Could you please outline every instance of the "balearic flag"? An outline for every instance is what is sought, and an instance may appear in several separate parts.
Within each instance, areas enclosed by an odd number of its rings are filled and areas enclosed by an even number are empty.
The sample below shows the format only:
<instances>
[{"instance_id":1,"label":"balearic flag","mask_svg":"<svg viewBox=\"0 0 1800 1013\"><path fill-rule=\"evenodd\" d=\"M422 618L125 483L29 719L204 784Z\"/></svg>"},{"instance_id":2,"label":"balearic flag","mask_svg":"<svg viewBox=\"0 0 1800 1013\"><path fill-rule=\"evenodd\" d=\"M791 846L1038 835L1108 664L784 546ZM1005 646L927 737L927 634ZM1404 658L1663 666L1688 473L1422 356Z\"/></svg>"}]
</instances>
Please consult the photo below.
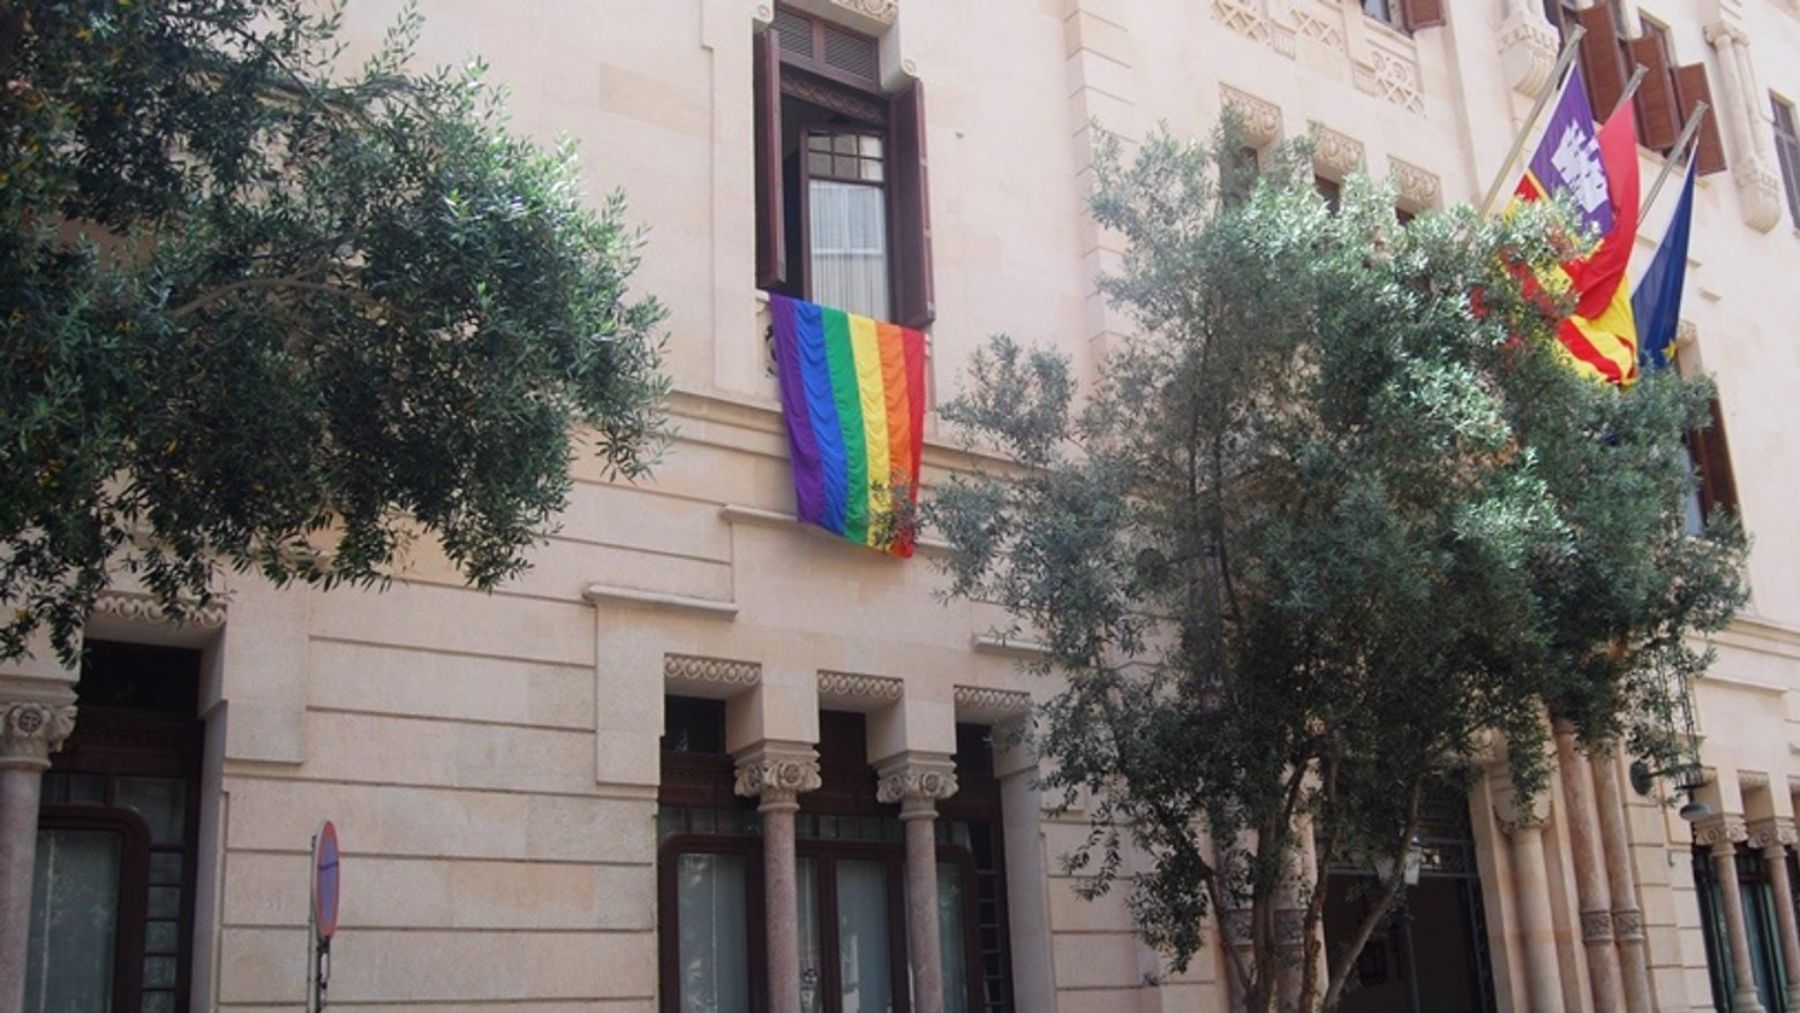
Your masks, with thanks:
<instances>
[{"instance_id":1,"label":"balearic flag","mask_svg":"<svg viewBox=\"0 0 1800 1013\"><path fill-rule=\"evenodd\" d=\"M1639 283L1632 298L1633 311L1638 324L1641 346L1640 361L1644 367L1652 369L1666 368L1674 359L1690 233L1697 157L1690 159L1679 201L1655 255Z\"/></svg>"},{"instance_id":2,"label":"balearic flag","mask_svg":"<svg viewBox=\"0 0 1800 1013\"><path fill-rule=\"evenodd\" d=\"M904 557L913 555L914 535L900 508L917 505L925 400L923 332L772 293L770 306L779 384L790 448L798 518L850 540Z\"/></svg>"},{"instance_id":3,"label":"balearic flag","mask_svg":"<svg viewBox=\"0 0 1800 1013\"><path fill-rule=\"evenodd\" d=\"M1622 103L1596 135L1592 127L1594 117L1580 75L1570 74L1538 147L1516 189L1516 199L1527 201L1547 200L1566 192L1574 203L1580 225L1600 232L1600 245L1585 259L1566 263L1543 283L1575 296L1574 314L1559 325L1559 341L1577 370L1596 379L1617 384L1633 383L1637 375L1637 335L1625 276L1637 225L1639 189L1635 121L1631 102Z\"/></svg>"}]
</instances>

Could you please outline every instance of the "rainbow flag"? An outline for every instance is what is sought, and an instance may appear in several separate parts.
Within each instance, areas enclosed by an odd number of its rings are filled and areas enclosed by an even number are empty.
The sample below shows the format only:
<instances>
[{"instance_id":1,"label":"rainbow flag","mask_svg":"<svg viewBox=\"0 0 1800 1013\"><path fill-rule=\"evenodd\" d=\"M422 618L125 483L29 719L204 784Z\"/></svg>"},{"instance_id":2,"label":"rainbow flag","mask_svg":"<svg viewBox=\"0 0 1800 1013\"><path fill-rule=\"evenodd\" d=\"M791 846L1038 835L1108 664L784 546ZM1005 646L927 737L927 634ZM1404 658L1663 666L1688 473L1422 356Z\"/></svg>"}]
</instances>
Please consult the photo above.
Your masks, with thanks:
<instances>
[{"instance_id":1,"label":"rainbow flag","mask_svg":"<svg viewBox=\"0 0 1800 1013\"><path fill-rule=\"evenodd\" d=\"M1637 228L1639 180L1633 103L1623 102L1595 135L1592 110L1579 73L1571 73L1553 110L1545 133L1514 193L1519 201L1539 201L1566 192L1574 202L1579 222L1601 232L1600 245L1584 260L1567 263L1541 282L1552 288L1572 292L1576 299L1575 313L1560 323L1558 337L1574 368L1596 379L1626 386L1636 381L1638 373L1637 333L1625 274Z\"/></svg>"},{"instance_id":2,"label":"rainbow flag","mask_svg":"<svg viewBox=\"0 0 1800 1013\"><path fill-rule=\"evenodd\" d=\"M919 331L772 293L770 299L776 360L791 455L798 518L856 542L908 558L914 551L912 514L917 500L925 400L924 335Z\"/></svg>"}]
</instances>

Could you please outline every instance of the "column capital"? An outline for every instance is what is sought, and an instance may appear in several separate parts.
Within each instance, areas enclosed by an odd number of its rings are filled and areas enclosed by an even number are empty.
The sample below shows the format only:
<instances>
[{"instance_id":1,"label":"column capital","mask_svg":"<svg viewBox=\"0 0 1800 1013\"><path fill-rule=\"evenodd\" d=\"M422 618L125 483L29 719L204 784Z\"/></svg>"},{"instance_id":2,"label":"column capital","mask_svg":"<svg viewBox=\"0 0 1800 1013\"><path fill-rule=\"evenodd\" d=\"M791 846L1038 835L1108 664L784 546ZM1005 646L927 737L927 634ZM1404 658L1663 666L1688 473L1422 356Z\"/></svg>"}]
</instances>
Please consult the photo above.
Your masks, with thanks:
<instances>
[{"instance_id":1,"label":"column capital","mask_svg":"<svg viewBox=\"0 0 1800 1013\"><path fill-rule=\"evenodd\" d=\"M1748 840L1748 833L1745 821L1741 815L1722 814L1694 824L1694 844L1711 848L1715 855L1733 853L1736 844Z\"/></svg>"},{"instance_id":2,"label":"column capital","mask_svg":"<svg viewBox=\"0 0 1800 1013\"><path fill-rule=\"evenodd\" d=\"M1546 793L1541 791L1529 799L1522 799L1506 784L1503 789L1495 793L1494 813L1500 829L1509 837L1514 837L1521 831L1541 831L1549 825L1551 817L1551 802Z\"/></svg>"},{"instance_id":3,"label":"column capital","mask_svg":"<svg viewBox=\"0 0 1800 1013\"><path fill-rule=\"evenodd\" d=\"M49 766L49 755L59 749L73 730L77 709L74 704L16 700L0 702L0 769L11 768L44 769Z\"/></svg>"},{"instance_id":4,"label":"column capital","mask_svg":"<svg viewBox=\"0 0 1800 1013\"><path fill-rule=\"evenodd\" d=\"M934 815L937 803L954 795L958 789L953 760L942 754L906 752L883 762L878 769L877 799L884 803L900 803L902 807L901 819L928 818Z\"/></svg>"},{"instance_id":5,"label":"column capital","mask_svg":"<svg viewBox=\"0 0 1800 1013\"><path fill-rule=\"evenodd\" d=\"M737 756L734 790L737 795L760 799L759 811L790 810L798 809L798 794L818 789L821 783L818 755L811 746L789 743L763 742Z\"/></svg>"},{"instance_id":6,"label":"column capital","mask_svg":"<svg viewBox=\"0 0 1800 1013\"><path fill-rule=\"evenodd\" d=\"M1783 817L1772 817L1748 823L1747 828L1747 842L1749 846L1760 851L1783 851L1800 841L1800 831L1796 827L1794 819Z\"/></svg>"}]
</instances>

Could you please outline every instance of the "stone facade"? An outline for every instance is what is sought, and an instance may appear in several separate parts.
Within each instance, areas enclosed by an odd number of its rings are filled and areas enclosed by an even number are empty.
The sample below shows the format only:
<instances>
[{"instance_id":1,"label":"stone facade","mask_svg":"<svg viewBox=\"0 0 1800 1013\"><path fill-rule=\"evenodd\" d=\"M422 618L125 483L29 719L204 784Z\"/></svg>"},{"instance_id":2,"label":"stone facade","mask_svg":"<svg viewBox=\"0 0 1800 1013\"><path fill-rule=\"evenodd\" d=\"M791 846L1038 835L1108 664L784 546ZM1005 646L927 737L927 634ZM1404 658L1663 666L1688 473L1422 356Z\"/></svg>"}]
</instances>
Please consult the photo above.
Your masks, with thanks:
<instances>
[{"instance_id":1,"label":"stone facade","mask_svg":"<svg viewBox=\"0 0 1800 1013\"><path fill-rule=\"evenodd\" d=\"M818 786L819 707L864 712L883 799L904 809L910 865L925 876L934 808L957 791L955 722L1002 723L1050 689L1017 668L1032 646L994 636L990 609L940 603L930 557L905 564L798 528L753 266L751 38L774 14L767 0L432 0L422 42L429 63L485 56L524 132L577 137L593 193L623 186L652 237L637 283L669 304L677 443L649 482L617 486L579 459L571 507L530 572L490 595L467 590L441 556L420 548L386 593L279 591L246 580L199 623L174 630L128 586L106 600L89 636L199 648L206 732L193 964L193 1009L301 1009L309 836L332 818L343 839L343 928L333 951L334 1008L652 1010L658 994L657 800L665 693L724 699L738 790L787 827L769 840L769 883L780 883L779 841L792 851L795 800ZM1132 326L1095 294L1094 276L1118 261L1121 242L1083 215L1093 122L1132 137L1160 120L1182 135L1208 132L1226 105L1245 115L1258 142L1310 133L1323 175L1390 175L1408 211L1480 198L1556 52L1539 0L1446 0L1447 24L1407 34L1365 17L1357 0L796 0L795 8L879 36L882 79L926 81L937 309L927 369L938 398L956 389L958 364L996 331L1058 346L1084 371ZM1719 661L1697 690L1706 800L1722 819L1695 832L1661 801L1632 791L1621 759L1563 751L1553 789L1533 809L1514 806L1499 765L1470 800L1495 993L1501 1010L1690 1009L1712 1004L1690 853L1782 855L1792 846L1800 758L1800 528L1787 512L1800 495L1792 406L1800 375L1791 324L1800 317L1800 232L1782 203L1765 89L1800 98L1800 10L1785 0L1625 0L1622 7L1665 25L1680 62L1707 62L1732 170L1698 184L1683 365L1717 377L1753 551L1751 607L1716 643ZM1133 936L1122 898L1078 899L1057 861L1086 831L1079 809L1060 815L1031 788L1029 757L1001 756L1013 988L1017 1010L1226 1010L1231 996L1223 949L1173 975ZM45 654L0 672L0 816L14 885L45 758L69 730L72 675ZM352 0L345 14L354 60L398 13L399 0ZM927 420L926 485L966 462ZM1675 201L1665 197L1639 236L1642 264ZM12 932L0 930L0 982L12 978ZM771 954L790 945L770 908Z\"/></svg>"}]
</instances>

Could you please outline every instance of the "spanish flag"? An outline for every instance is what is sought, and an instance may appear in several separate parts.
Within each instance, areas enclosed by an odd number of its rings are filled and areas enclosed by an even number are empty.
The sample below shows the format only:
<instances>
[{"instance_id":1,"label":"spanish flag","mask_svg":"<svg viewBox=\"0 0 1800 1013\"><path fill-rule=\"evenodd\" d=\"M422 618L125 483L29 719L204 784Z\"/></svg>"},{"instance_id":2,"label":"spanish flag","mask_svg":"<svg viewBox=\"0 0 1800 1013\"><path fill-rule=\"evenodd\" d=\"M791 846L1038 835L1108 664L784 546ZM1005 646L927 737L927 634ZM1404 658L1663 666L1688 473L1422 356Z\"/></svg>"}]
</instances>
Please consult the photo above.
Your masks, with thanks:
<instances>
[{"instance_id":1,"label":"spanish flag","mask_svg":"<svg viewBox=\"0 0 1800 1013\"><path fill-rule=\"evenodd\" d=\"M1623 102L1596 134L1592 128L1593 114L1579 74L1570 74L1538 147L1514 193L1519 201L1545 200L1566 192L1571 196L1581 225L1601 232L1599 246L1585 259L1568 262L1541 282L1574 296L1575 312L1559 324L1559 340L1573 367L1595 379L1626 386L1636 381L1638 368L1637 337L1626 273L1638 222L1639 183L1633 103Z\"/></svg>"}]
</instances>

